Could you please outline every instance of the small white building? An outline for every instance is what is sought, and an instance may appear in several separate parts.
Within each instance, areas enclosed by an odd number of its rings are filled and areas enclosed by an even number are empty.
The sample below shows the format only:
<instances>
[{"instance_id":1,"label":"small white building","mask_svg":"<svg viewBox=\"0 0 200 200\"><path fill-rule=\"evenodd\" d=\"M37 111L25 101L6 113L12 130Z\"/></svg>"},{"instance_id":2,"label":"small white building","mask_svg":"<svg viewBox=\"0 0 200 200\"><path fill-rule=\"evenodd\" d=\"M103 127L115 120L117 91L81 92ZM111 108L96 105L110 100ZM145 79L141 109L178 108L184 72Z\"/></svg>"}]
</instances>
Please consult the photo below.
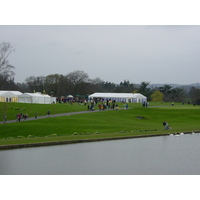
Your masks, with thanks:
<instances>
[{"instance_id":1,"label":"small white building","mask_svg":"<svg viewBox=\"0 0 200 200\"><path fill-rule=\"evenodd\" d=\"M0 90L0 102L18 102L18 96L22 94L21 92L17 91L4 91Z\"/></svg>"},{"instance_id":2,"label":"small white building","mask_svg":"<svg viewBox=\"0 0 200 200\"><path fill-rule=\"evenodd\" d=\"M140 103L147 102L147 97L139 93L96 93L89 95L88 99L103 99L103 101L112 100L112 101L115 100L117 102L125 102L136 103Z\"/></svg>"},{"instance_id":3,"label":"small white building","mask_svg":"<svg viewBox=\"0 0 200 200\"><path fill-rule=\"evenodd\" d=\"M49 104L53 103L54 99L48 95L46 95L39 93L24 93L20 95L19 94L18 101L20 103L29 103L44 104Z\"/></svg>"}]
</instances>

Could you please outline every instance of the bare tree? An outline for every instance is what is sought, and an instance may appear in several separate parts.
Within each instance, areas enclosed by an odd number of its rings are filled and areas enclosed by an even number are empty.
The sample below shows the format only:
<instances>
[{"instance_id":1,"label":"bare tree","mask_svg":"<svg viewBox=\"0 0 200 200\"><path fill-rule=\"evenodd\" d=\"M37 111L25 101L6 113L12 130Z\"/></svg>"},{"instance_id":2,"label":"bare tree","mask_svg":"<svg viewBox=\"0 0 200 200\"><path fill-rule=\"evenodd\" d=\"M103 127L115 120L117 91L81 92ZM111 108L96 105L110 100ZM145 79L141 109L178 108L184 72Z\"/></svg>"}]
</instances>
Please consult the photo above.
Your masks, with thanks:
<instances>
[{"instance_id":1,"label":"bare tree","mask_svg":"<svg viewBox=\"0 0 200 200\"><path fill-rule=\"evenodd\" d=\"M90 81L88 74L83 71L77 70L76 71L69 73L66 77L68 80L68 85L70 89L70 94L74 95L81 94L81 95L87 93L87 90L89 86L87 85L91 82Z\"/></svg>"},{"instance_id":2,"label":"bare tree","mask_svg":"<svg viewBox=\"0 0 200 200\"><path fill-rule=\"evenodd\" d=\"M45 80L45 84L46 92L50 95L54 96L58 96L59 92L59 80L61 76L60 74L53 74L46 76Z\"/></svg>"},{"instance_id":3,"label":"bare tree","mask_svg":"<svg viewBox=\"0 0 200 200\"><path fill-rule=\"evenodd\" d=\"M8 61L8 58L10 54L14 51L14 49L11 45L10 43L2 42L0 45L0 87L1 85L4 81L6 81L10 78L11 78L16 74L13 72L14 66L10 65Z\"/></svg>"}]
</instances>

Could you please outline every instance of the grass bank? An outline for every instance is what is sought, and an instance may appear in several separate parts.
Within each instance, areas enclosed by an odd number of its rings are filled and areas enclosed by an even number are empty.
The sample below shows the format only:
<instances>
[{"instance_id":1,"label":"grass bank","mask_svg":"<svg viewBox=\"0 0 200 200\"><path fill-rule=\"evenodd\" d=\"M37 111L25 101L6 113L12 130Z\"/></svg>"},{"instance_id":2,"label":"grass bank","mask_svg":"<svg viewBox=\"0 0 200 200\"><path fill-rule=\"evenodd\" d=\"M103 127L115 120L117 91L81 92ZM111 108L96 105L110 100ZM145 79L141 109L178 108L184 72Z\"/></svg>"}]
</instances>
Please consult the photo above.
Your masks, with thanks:
<instances>
[{"instance_id":1,"label":"grass bank","mask_svg":"<svg viewBox=\"0 0 200 200\"><path fill-rule=\"evenodd\" d=\"M126 110L118 110L102 111L91 113L59 117L52 116L44 119L7 124L0 124L0 145L35 143L46 142L79 140L92 139L108 138L125 137L145 135L164 134L172 132L181 132L200 131L200 107L198 106L175 104L175 106L165 103L166 107L154 107L144 108L139 104L129 104L130 109ZM60 113L77 111L86 110L86 106L63 104L58 104L56 107L55 112ZM26 109L32 108L32 113L41 106L40 112L46 114L46 110L50 110L56 105L26 105ZM173 129L170 131L163 130L162 122L167 120ZM157 103L151 103L151 106L163 106L163 104ZM10 107L9 112L13 115L13 111ZM139 120L138 116L143 117ZM123 107L122 103L119 107Z\"/></svg>"}]
</instances>

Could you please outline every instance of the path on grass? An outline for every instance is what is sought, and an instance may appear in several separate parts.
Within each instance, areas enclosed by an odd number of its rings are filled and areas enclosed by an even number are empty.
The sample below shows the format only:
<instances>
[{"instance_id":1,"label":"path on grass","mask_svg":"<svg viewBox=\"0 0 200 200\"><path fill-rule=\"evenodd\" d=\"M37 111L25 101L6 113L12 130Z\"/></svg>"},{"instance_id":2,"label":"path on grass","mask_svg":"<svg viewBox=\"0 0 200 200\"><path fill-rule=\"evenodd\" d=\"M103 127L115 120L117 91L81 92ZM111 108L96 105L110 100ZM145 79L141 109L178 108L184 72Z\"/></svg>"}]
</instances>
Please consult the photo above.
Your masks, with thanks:
<instances>
[{"instance_id":1,"label":"path on grass","mask_svg":"<svg viewBox=\"0 0 200 200\"><path fill-rule=\"evenodd\" d=\"M90 113L99 112L100 112L98 109L93 111L82 111L72 112L66 113L54 114L50 115L50 118L54 117L68 116L78 114ZM35 119L35 117L32 117L28 118L25 120L22 118L20 122L28 121L35 120L44 119L45 118L49 118L46 114L45 116L39 116L37 117L39 118ZM14 123L19 122L16 118L15 120L9 120L5 122L7 123ZM102 110L101 113L102 112L105 111L110 111L108 110ZM3 121L1 121L0 124L3 124Z\"/></svg>"}]
</instances>

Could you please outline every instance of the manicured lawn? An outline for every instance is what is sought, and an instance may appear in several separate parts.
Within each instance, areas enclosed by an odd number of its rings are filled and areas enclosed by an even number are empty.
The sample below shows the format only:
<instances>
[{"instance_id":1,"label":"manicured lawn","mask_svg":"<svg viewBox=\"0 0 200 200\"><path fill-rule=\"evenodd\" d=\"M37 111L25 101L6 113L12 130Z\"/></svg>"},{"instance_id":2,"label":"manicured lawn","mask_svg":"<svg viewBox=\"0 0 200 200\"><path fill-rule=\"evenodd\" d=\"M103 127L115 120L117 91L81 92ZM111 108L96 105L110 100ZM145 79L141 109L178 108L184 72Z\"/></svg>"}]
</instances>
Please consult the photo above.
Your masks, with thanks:
<instances>
[{"instance_id":1,"label":"manicured lawn","mask_svg":"<svg viewBox=\"0 0 200 200\"><path fill-rule=\"evenodd\" d=\"M0 145L25 143L44 142L51 141L72 140L96 138L116 137L123 136L151 134L160 134L168 132L200 131L200 106L197 106L176 104L170 107L170 103L160 104L162 103L150 103L151 106L158 106L169 105L165 107L155 107L143 108L141 104L129 104L130 109L126 110L122 109L117 111L116 110L104 111L75 115L59 117L54 117L53 115L49 118L41 119L30 121L25 121L9 124L0 124ZM46 115L46 110L51 110L51 113L61 113L77 111L87 110L87 106L75 104L73 105L68 104L46 105L25 105L19 104L18 107L22 106L26 107L26 112L33 113L37 110L42 115ZM173 129L170 131L163 130L162 122L167 120ZM15 115L16 110L14 110L11 105L7 113L11 115ZM135 116L142 116L144 119L139 119ZM9 118L14 120L15 116ZM123 104L118 105L122 108Z\"/></svg>"}]
</instances>

